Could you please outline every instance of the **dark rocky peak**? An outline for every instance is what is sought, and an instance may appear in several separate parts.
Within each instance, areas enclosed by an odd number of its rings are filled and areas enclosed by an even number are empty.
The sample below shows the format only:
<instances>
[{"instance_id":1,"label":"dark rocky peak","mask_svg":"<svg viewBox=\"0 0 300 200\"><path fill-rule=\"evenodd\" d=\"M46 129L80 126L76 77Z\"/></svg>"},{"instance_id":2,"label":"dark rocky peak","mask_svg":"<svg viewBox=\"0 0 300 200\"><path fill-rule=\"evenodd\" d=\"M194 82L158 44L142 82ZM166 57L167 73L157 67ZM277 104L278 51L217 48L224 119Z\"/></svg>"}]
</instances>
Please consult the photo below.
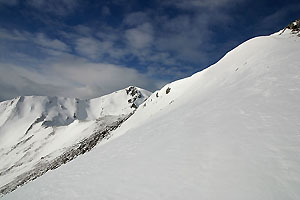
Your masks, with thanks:
<instances>
[{"instance_id":1,"label":"dark rocky peak","mask_svg":"<svg viewBox=\"0 0 300 200\"><path fill-rule=\"evenodd\" d=\"M137 87L131 86L125 89L127 94L136 99L137 98L141 98L143 97L142 93Z\"/></svg>"},{"instance_id":2,"label":"dark rocky peak","mask_svg":"<svg viewBox=\"0 0 300 200\"><path fill-rule=\"evenodd\" d=\"M139 94L139 90L135 87L133 86L129 86L129 87L125 89L127 94L133 96L131 97L135 96L138 92Z\"/></svg>"},{"instance_id":3,"label":"dark rocky peak","mask_svg":"<svg viewBox=\"0 0 300 200\"><path fill-rule=\"evenodd\" d=\"M132 104L131 107L132 108L136 109L146 98L143 95L139 88L133 86L129 86L129 87L125 89L126 92L129 97L128 102L130 104Z\"/></svg>"},{"instance_id":4,"label":"dark rocky peak","mask_svg":"<svg viewBox=\"0 0 300 200\"><path fill-rule=\"evenodd\" d=\"M300 19L299 19L297 20L296 20L287 25L280 34L281 36L287 29L291 30L291 34L298 34L296 35L300 37Z\"/></svg>"},{"instance_id":5,"label":"dark rocky peak","mask_svg":"<svg viewBox=\"0 0 300 200\"><path fill-rule=\"evenodd\" d=\"M300 19L296 20L288 25L288 26L285 28L290 29L294 32L299 32L300 30Z\"/></svg>"}]
</instances>

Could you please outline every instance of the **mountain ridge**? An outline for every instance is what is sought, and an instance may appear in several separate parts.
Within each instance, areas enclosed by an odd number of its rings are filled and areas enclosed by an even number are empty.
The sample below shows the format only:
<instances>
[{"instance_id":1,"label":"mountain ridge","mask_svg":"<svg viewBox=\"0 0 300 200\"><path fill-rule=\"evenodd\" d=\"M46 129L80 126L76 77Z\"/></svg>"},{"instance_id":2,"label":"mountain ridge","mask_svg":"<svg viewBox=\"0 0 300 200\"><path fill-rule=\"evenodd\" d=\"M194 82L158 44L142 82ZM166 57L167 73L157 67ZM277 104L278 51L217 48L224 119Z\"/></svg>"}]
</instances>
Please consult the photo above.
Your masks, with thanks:
<instances>
[{"instance_id":1,"label":"mountain ridge","mask_svg":"<svg viewBox=\"0 0 300 200\"><path fill-rule=\"evenodd\" d=\"M129 87L101 97L87 100L81 100L77 98L54 97L40 96L21 96L0 103L0 158L1 162L0 172L1 180L0 193L6 193L20 185L41 175L50 169L53 169L92 149L99 141L108 136L110 132L121 124L125 120L132 115L132 113L151 93L135 86L129 86ZM36 172L38 168L39 173Z\"/></svg>"},{"instance_id":2,"label":"mountain ridge","mask_svg":"<svg viewBox=\"0 0 300 200\"><path fill-rule=\"evenodd\" d=\"M282 35L280 31L269 36L256 37L245 42L226 54L220 61L206 69L191 76L168 84L160 90L155 92L140 105L132 116L111 133L110 140L104 145L97 146L94 150L71 163L48 173L35 181L4 197L10 199L32 198L37 199L96 199L100 197L106 199L212 199L294 199L299 199L300 175L299 167L300 139L299 134L300 120L298 103L300 99L299 37L287 29Z\"/></svg>"}]
</instances>

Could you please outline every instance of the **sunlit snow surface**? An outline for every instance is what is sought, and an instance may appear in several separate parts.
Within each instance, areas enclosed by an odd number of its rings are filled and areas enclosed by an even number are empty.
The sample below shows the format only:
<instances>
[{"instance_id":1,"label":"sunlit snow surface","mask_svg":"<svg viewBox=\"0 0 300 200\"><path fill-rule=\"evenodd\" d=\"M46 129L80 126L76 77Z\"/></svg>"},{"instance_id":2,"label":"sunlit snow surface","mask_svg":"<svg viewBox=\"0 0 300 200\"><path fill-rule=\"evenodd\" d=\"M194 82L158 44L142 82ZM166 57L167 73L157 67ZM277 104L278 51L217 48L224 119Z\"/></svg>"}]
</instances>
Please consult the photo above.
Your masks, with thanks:
<instances>
[{"instance_id":1,"label":"sunlit snow surface","mask_svg":"<svg viewBox=\"0 0 300 200\"><path fill-rule=\"evenodd\" d=\"M244 43L233 50L217 63L207 69L188 78L171 83L152 95L122 126L115 131L112 139L88 153L5 196L4 199L147 199L162 199L245 200L262 199L283 200L300 199L300 55L300 38L287 30L284 34L275 33L271 36L254 38ZM166 89L170 88L168 95Z\"/></svg>"}]
</instances>

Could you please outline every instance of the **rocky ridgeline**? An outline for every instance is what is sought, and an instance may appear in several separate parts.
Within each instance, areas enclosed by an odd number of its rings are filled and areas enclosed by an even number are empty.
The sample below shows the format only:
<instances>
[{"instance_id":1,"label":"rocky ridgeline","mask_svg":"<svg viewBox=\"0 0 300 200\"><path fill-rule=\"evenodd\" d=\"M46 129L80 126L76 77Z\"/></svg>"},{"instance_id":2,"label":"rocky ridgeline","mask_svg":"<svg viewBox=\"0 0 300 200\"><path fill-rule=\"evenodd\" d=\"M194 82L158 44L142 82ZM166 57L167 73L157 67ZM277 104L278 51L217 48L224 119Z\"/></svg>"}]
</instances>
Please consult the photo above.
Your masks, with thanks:
<instances>
[{"instance_id":1,"label":"rocky ridgeline","mask_svg":"<svg viewBox=\"0 0 300 200\"><path fill-rule=\"evenodd\" d=\"M300 19L297 20L289 24L286 28L291 29L293 32L298 33L300 30Z\"/></svg>"},{"instance_id":2,"label":"rocky ridgeline","mask_svg":"<svg viewBox=\"0 0 300 200\"><path fill-rule=\"evenodd\" d=\"M280 34L280 35L285 32L286 29L292 30L291 31L292 34L297 34L299 35L296 35L300 37L300 19L298 19L286 26Z\"/></svg>"},{"instance_id":3,"label":"rocky ridgeline","mask_svg":"<svg viewBox=\"0 0 300 200\"><path fill-rule=\"evenodd\" d=\"M279 35L283 34L287 29L291 30L292 35L293 34L298 34L296 35L300 37L300 19L294 21L293 22L286 26L283 30Z\"/></svg>"},{"instance_id":4,"label":"rocky ridgeline","mask_svg":"<svg viewBox=\"0 0 300 200\"><path fill-rule=\"evenodd\" d=\"M135 87L133 86L128 87L127 89L125 89L128 96L129 94L132 98L131 97L128 101L128 103L132 104L131 107L132 108L137 109L138 105L135 104L135 102L138 98L142 98L143 96L141 92Z\"/></svg>"},{"instance_id":5,"label":"rocky ridgeline","mask_svg":"<svg viewBox=\"0 0 300 200\"><path fill-rule=\"evenodd\" d=\"M43 158L41 160L33 169L20 175L13 181L7 184L0 188L0 197L13 191L19 187L41 176L47 172L47 171L55 169L68 162L76 158L76 157L89 151L94 147L101 141L104 139L109 139L111 135L110 133L117 128L134 113L128 114L130 115L120 117L118 120L96 131L89 137L84 139L71 147L59 156L52 160L48 161ZM134 93L136 92L130 91Z\"/></svg>"}]
</instances>

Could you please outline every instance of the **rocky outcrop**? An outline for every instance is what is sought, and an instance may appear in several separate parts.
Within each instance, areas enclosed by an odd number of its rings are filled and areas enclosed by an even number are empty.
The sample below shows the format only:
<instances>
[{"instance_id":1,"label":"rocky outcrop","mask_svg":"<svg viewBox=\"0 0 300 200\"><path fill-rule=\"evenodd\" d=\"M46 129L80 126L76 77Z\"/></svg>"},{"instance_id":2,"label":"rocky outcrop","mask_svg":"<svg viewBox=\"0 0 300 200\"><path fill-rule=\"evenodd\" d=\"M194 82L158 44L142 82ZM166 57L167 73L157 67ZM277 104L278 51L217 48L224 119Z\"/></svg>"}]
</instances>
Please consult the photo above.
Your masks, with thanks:
<instances>
[{"instance_id":1,"label":"rocky outcrop","mask_svg":"<svg viewBox=\"0 0 300 200\"><path fill-rule=\"evenodd\" d=\"M286 26L280 34L280 35L284 33L286 30L287 29L291 30L291 33L294 34L298 34L299 38L300 36L300 19L298 19Z\"/></svg>"},{"instance_id":2,"label":"rocky outcrop","mask_svg":"<svg viewBox=\"0 0 300 200\"><path fill-rule=\"evenodd\" d=\"M289 24L289 25L285 28L290 29L294 32L299 32L300 30L300 19L297 20Z\"/></svg>"},{"instance_id":3,"label":"rocky outcrop","mask_svg":"<svg viewBox=\"0 0 300 200\"><path fill-rule=\"evenodd\" d=\"M136 101L138 100L136 99L139 99L143 97L143 96L140 90L137 90L139 89L133 86L131 86L125 89L127 94L128 95L132 97L129 100L128 98L128 103L132 105L129 107L136 109L137 109L139 105L138 104Z\"/></svg>"}]
</instances>

